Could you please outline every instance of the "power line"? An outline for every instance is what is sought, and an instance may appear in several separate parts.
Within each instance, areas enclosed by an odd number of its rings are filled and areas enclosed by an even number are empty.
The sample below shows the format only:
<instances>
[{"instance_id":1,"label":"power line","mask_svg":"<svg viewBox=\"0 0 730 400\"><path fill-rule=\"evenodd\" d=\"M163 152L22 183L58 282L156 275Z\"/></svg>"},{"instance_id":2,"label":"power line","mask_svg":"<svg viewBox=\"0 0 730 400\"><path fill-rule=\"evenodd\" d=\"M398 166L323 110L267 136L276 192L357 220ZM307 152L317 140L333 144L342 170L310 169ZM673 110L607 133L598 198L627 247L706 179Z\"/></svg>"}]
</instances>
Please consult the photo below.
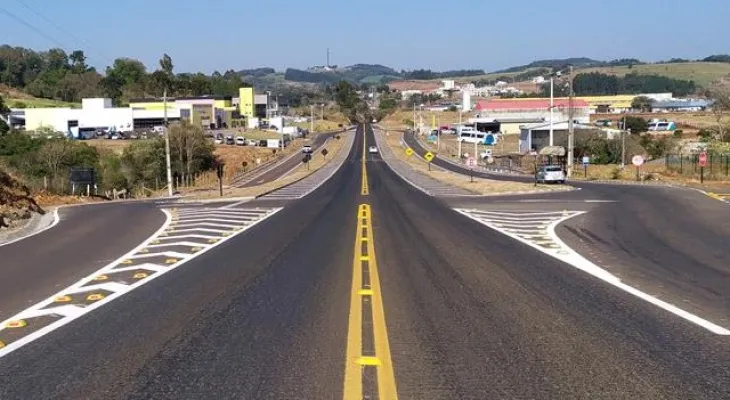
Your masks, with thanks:
<instances>
[{"instance_id":1,"label":"power line","mask_svg":"<svg viewBox=\"0 0 730 400\"><path fill-rule=\"evenodd\" d=\"M21 24L32 30L51 42L55 44L68 53L67 47L63 44L51 36L47 34L38 28L29 23L2 7L0 7L0 11L12 19Z\"/></svg>"},{"instance_id":2,"label":"power line","mask_svg":"<svg viewBox=\"0 0 730 400\"><path fill-rule=\"evenodd\" d=\"M29 5L29 4L22 0L15 0L25 8L37 16L42 19L55 28L59 31L66 34L80 44L84 45L87 49L91 47L86 41L78 37L72 33L56 23ZM99 54L108 62L112 59L105 55L95 51L98 55ZM97 57L90 57L95 59ZM97 59L97 61L103 61L98 59Z\"/></svg>"}]
</instances>

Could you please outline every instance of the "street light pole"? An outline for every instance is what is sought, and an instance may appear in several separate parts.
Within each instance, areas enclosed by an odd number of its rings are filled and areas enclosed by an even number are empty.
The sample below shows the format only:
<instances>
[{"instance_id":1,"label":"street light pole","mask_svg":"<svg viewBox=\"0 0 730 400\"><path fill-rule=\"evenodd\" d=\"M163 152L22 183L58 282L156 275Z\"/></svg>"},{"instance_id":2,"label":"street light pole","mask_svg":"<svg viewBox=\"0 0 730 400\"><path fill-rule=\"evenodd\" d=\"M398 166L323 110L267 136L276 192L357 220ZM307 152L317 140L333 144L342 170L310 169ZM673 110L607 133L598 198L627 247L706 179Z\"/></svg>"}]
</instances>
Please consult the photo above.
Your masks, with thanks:
<instances>
[{"instance_id":1,"label":"street light pole","mask_svg":"<svg viewBox=\"0 0 730 400\"><path fill-rule=\"evenodd\" d=\"M168 127L167 104L167 89L164 89L163 94L163 105L164 125L165 147L166 169L167 180L168 190L168 196L171 197L173 196L173 185L171 167L170 144L169 131Z\"/></svg>"},{"instance_id":2,"label":"street light pole","mask_svg":"<svg viewBox=\"0 0 730 400\"><path fill-rule=\"evenodd\" d=\"M575 139L574 124L574 116L573 99L574 95L572 78L573 74L573 66L570 66L570 74L568 83L569 85L569 95L568 114L569 118L568 125L568 149L567 170L567 174L570 178L572 175L574 164L574 143Z\"/></svg>"},{"instance_id":3,"label":"street light pole","mask_svg":"<svg viewBox=\"0 0 730 400\"><path fill-rule=\"evenodd\" d=\"M310 105L310 133L314 133L314 105Z\"/></svg>"},{"instance_id":4,"label":"street light pole","mask_svg":"<svg viewBox=\"0 0 730 400\"><path fill-rule=\"evenodd\" d=\"M549 146L554 146L554 133L553 124L554 102L554 77L552 74L550 77L550 113L549 120L550 118L549 127Z\"/></svg>"}]
</instances>

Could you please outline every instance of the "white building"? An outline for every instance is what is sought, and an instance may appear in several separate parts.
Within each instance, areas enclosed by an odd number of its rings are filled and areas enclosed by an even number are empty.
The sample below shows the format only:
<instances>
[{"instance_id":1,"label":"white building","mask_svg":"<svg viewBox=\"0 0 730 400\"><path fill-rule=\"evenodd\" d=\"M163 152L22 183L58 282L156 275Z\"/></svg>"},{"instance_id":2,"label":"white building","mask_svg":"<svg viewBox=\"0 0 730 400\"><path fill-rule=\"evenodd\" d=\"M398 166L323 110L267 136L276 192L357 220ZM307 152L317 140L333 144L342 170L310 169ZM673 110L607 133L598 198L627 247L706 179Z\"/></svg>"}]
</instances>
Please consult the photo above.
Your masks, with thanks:
<instances>
[{"instance_id":1,"label":"white building","mask_svg":"<svg viewBox=\"0 0 730 400\"><path fill-rule=\"evenodd\" d=\"M135 130L135 123L142 123L146 121L153 123L161 124L164 117L164 110L143 110L126 107L113 107L111 99L103 98L82 99L82 108L30 108L21 110L25 121L25 129L29 131L36 131L42 129L49 129L56 132L67 133L77 126L80 131L102 129L123 132ZM181 115L180 108L170 106L167 113L168 121L180 120Z\"/></svg>"}]
</instances>

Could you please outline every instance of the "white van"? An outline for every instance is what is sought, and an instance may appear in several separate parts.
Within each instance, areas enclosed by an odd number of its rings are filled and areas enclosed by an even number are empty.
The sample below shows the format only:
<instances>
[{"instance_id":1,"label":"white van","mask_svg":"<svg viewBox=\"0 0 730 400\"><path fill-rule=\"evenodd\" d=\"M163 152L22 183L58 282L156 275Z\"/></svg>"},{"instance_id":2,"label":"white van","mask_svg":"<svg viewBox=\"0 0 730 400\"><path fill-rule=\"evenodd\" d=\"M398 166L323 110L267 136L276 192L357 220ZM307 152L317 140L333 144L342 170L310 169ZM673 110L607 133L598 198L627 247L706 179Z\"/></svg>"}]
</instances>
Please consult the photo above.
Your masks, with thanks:
<instances>
[{"instance_id":1,"label":"white van","mask_svg":"<svg viewBox=\"0 0 730 400\"><path fill-rule=\"evenodd\" d=\"M486 135L484 132L480 132L472 129L462 129L457 140L461 142L474 143L484 143Z\"/></svg>"}]
</instances>

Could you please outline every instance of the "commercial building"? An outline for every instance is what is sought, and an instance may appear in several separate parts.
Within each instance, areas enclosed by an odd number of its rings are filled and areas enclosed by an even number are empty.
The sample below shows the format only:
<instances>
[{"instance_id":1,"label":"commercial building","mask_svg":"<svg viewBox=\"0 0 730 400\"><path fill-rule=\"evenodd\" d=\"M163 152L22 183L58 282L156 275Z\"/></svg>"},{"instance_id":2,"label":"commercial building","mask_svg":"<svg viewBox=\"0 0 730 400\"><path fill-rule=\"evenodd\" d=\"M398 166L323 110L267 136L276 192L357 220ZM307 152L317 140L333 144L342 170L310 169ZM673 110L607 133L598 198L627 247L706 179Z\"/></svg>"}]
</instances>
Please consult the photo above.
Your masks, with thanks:
<instances>
[{"instance_id":1,"label":"commercial building","mask_svg":"<svg viewBox=\"0 0 730 400\"><path fill-rule=\"evenodd\" d=\"M35 131L43 129L66 133L75 131L77 127L79 132L92 131L100 129L124 132L163 124L164 109L135 109L131 107L117 108L113 107L111 99L101 98L82 99L82 108L32 108L19 110L18 117L25 120L25 129L29 131ZM168 120L173 121L181 119L180 110L170 106L168 110Z\"/></svg>"},{"instance_id":2,"label":"commercial building","mask_svg":"<svg viewBox=\"0 0 730 400\"><path fill-rule=\"evenodd\" d=\"M474 118L469 119L469 123L474 123L477 130L488 132L500 132L504 134L520 134L522 125L529 124L550 122L550 99L539 99L492 99L478 102L476 108L477 114ZM573 120L585 124L590 123L589 106L585 100L574 99L572 104L573 110ZM555 99L553 103L553 122L569 120L569 99Z\"/></svg>"},{"instance_id":3,"label":"commercial building","mask_svg":"<svg viewBox=\"0 0 730 400\"><path fill-rule=\"evenodd\" d=\"M538 151L543 148L549 146L550 130L550 123L540 123L534 124L524 125L521 130L519 144L520 153L526 153L530 151ZM598 133L606 136L609 138L613 138L621 132L617 130L612 130L600 129L593 125L579 124L574 124L574 134L578 137L582 135L594 134ZM569 126L568 122L553 123L553 145L557 146L568 147L568 140Z\"/></svg>"},{"instance_id":4,"label":"commercial building","mask_svg":"<svg viewBox=\"0 0 730 400\"><path fill-rule=\"evenodd\" d=\"M169 98L166 102L158 98L131 99L128 107L113 107L111 100L106 98L93 98L83 99L81 108L62 107L58 108L38 108L16 109L11 113L13 126L20 126L29 131L48 129L56 132L71 133L100 130L107 130L123 132L147 129L163 125L166 117L169 122L184 120L203 127L216 129L232 127L236 121L241 126L266 116L267 108L270 116L277 115L279 109L277 104L270 104L269 95L255 95L253 87L239 89L239 97L235 99L229 96L210 96Z\"/></svg>"}]
</instances>

